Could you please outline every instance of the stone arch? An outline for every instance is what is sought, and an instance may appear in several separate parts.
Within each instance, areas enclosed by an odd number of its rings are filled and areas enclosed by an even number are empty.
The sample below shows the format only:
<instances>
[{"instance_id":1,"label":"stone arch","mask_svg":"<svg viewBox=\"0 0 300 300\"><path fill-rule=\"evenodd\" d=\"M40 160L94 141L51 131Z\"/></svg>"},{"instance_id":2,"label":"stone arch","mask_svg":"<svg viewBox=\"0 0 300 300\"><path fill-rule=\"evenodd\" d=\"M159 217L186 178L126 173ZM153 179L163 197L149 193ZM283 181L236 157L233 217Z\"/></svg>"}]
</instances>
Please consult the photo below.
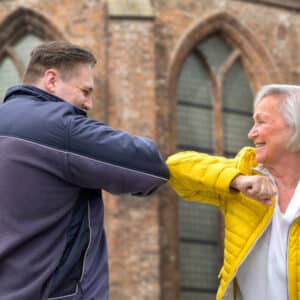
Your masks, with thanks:
<instances>
[{"instance_id":1,"label":"stone arch","mask_svg":"<svg viewBox=\"0 0 300 300\"><path fill-rule=\"evenodd\" d=\"M228 39L240 49L242 58L245 65L245 70L249 76L254 91L256 91L261 85L273 82L282 82L280 74L271 57L267 51L259 41L254 36L250 30L243 25L235 18L226 12L222 12L208 17L205 19L192 24L185 34L178 43L172 56L169 71L169 79L168 77L170 99L174 99L176 91L176 84L182 65L189 54L196 45L210 35L216 32L223 32Z\"/></svg>"},{"instance_id":2,"label":"stone arch","mask_svg":"<svg viewBox=\"0 0 300 300\"><path fill-rule=\"evenodd\" d=\"M184 35L179 40L172 53L167 74L167 90L169 102L168 109L168 116L167 116L169 128L167 135L170 142L169 149L169 153L175 153L177 144L176 123L176 91L179 74L186 59L197 45L211 35L215 33L222 32L228 41L234 45L239 49L241 59L242 59L245 71L249 78L251 87L255 93L261 85L275 82L279 83L282 82L280 73L268 52L260 42L255 38L254 34L234 17L225 12L220 12L195 22L186 30ZM174 193L170 193L167 197L169 205L167 209L162 209L162 218L168 220L165 226L165 231L175 256L174 263L164 267L171 269L177 276L178 266L178 249L174 249L179 246L174 239L178 238L177 228L178 226L178 212L177 197ZM177 277L173 281L173 290L179 291L179 281ZM164 274L167 279L171 281L169 273Z\"/></svg>"},{"instance_id":3,"label":"stone arch","mask_svg":"<svg viewBox=\"0 0 300 300\"><path fill-rule=\"evenodd\" d=\"M33 34L40 38L44 40L65 40L63 34L54 26L52 24L49 20L40 14L30 9L25 8L21 7L8 16L0 25L0 61L7 51L6 45L12 45L20 39L27 34Z\"/></svg>"},{"instance_id":4,"label":"stone arch","mask_svg":"<svg viewBox=\"0 0 300 300\"><path fill-rule=\"evenodd\" d=\"M173 112L176 111L176 91L177 81L183 64L188 56L198 43L204 40L210 35L215 33L222 32L228 41L239 48L240 56L242 60L247 74L250 80L250 84L255 94L261 85L272 83L278 83L282 82L280 73L268 52L260 42L256 39L251 31L243 25L235 18L226 12L222 12L210 16L200 21L193 23L180 40L175 48L171 57L168 73L168 96L170 100L169 110ZM176 151L176 114L169 114L170 134L171 140L175 143L171 147L173 152Z\"/></svg>"}]
</instances>

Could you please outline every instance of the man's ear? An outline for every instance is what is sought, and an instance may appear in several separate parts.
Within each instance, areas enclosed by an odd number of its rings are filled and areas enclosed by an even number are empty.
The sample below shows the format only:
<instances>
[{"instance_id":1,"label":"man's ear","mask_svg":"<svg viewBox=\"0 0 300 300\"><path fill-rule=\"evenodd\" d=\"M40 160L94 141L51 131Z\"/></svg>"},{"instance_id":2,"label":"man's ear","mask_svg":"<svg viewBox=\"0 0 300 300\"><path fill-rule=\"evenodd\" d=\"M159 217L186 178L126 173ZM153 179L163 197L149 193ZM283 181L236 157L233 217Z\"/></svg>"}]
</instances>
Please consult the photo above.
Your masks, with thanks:
<instances>
[{"instance_id":1,"label":"man's ear","mask_svg":"<svg viewBox=\"0 0 300 300\"><path fill-rule=\"evenodd\" d=\"M57 81L59 80L59 74L57 70L55 69L47 69L44 74L43 81L43 85L45 90L50 93L55 94Z\"/></svg>"}]
</instances>

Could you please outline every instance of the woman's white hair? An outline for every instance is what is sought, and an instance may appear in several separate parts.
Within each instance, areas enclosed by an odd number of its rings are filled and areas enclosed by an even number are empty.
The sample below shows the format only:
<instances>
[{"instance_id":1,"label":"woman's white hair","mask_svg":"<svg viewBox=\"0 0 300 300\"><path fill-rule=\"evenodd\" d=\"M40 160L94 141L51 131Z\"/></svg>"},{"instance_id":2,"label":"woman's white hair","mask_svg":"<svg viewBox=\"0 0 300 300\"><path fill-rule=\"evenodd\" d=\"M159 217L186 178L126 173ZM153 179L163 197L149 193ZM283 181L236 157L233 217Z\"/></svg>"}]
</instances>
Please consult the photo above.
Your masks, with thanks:
<instances>
[{"instance_id":1,"label":"woman's white hair","mask_svg":"<svg viewBox=\"0 0 300 300\"><path fill-rule=\"evenodd\" d=\"M288 146L291 151L296 152L300 151L300 86L296 85L271 84L263 86L258 92L255 98L254 104L254 108L261 102L263 98L271 95L276 97L281 103L279 107L280 111L290 127L293 129L293 133L290 138Z\"/></svg>"}]
</instances>

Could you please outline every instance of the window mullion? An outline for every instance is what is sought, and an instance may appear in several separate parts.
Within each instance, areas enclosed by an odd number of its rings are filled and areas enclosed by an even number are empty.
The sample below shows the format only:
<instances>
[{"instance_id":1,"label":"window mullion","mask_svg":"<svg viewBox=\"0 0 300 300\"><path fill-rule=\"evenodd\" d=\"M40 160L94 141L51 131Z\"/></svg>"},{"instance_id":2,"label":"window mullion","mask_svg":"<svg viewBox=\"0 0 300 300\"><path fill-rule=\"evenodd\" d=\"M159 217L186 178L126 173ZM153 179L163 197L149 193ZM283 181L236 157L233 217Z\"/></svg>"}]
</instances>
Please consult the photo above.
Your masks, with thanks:
<instances>
[{"instance_id":1,"label":"window mullion","mask_svg":"<svg viewBox=\"0 0 300 300\"><path fill-rule=\"evenodd\" d=\"M8 55L12 60L15 65L21 79L25 70L25 67L23 63L19 58L16 53L14 49L11 47L7 46L6 45L5 50Z\"/></svg>"}]
</instances>

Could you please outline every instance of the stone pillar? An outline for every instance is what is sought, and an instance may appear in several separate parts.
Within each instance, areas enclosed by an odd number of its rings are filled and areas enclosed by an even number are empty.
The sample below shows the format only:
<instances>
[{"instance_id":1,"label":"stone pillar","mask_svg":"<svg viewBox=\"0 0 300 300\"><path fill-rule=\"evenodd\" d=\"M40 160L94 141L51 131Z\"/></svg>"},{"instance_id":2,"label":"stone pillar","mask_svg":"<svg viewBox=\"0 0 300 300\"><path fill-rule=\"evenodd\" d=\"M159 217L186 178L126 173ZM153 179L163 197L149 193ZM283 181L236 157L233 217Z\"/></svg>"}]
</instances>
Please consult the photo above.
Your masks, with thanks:
<instances>
[{"instance_id":1,"label":"stone pillar","mask_svg":"<svg viewBox=\"0 0 300 300\"><path fill-rule=\"evenodd\" d=\"M128 131L132 134L147 136L155 140L157 136L156 119L157 109L155 87L155 60L154 12L149 0L108 0L107 5L108 12L107 35L107 69L109 106L108 107L108 122L112 127ZM110 269L111 300L160 300L160 257L159 234L159 213L158 208L159 194L144 198L140 198L129 196L120 196L106 195L106 219L109 247Z\"/></svg>"}]
</instances>

